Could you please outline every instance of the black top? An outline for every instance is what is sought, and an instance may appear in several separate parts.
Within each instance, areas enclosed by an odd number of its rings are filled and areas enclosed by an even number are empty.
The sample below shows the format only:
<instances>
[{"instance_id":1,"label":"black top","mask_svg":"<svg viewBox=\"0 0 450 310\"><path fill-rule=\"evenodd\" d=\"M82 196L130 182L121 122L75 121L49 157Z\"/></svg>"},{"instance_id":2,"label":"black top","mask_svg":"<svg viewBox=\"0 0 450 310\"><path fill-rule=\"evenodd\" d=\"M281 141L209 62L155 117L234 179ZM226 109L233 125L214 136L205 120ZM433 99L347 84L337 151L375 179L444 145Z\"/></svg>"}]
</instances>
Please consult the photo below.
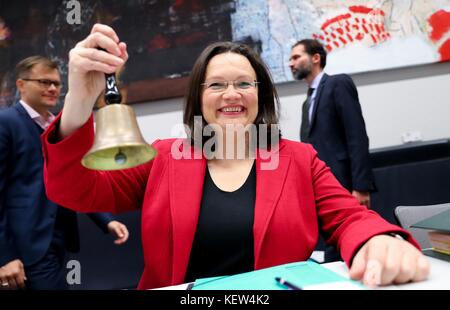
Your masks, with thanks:
<instances>
[{"instance_id":1,"label":"black top","mask_svg":"<svg viewBox=\"0 0 450 310\"><path fill-rule=\"evenodd\" d=\"M207 167L204 183L202 199L198 222L185 279L185 282L191 282L199 278L235 274L254 270L254 251L253 230L256 189L256 171L254 163L250 173L244 184L234 192L225 192L218 188L213 181Z\"/></svg>"}]
</instances>

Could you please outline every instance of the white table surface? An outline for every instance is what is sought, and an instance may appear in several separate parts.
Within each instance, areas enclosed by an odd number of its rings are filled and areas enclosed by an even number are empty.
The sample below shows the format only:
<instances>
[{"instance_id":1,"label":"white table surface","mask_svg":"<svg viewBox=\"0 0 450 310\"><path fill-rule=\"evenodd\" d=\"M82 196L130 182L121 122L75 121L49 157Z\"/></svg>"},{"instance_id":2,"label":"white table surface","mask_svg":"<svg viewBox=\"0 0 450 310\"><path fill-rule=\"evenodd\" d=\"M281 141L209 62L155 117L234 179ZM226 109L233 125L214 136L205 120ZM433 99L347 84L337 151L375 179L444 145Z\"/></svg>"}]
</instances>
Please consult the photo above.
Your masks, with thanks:
<instances>
[{"instance_id":1,"label":"white table surface","mask_svg":"<svg viewBox=\"0 0 450 310\"><path fill-rule=\"evenodd\" d=\"M409 283L398 285L392 285L381 287L376 289L393 290L450 290L450 263L442 260L427 256L431 266L430 270L430 274L427 280L420 282ZM344 262L334 262L330 263L322 264L322 266L326 267L342 275L343 276L348 277L348 269Z\"/></svg>"}]
</instances>

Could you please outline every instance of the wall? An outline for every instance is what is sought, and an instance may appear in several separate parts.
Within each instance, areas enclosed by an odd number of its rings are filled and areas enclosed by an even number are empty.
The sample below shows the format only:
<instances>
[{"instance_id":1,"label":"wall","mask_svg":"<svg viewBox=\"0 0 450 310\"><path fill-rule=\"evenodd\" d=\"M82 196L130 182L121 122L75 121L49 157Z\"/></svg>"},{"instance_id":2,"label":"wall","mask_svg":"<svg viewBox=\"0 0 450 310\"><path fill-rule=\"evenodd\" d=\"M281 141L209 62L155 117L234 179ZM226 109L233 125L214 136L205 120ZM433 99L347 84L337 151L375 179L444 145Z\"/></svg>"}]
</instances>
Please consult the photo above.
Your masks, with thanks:
<instances>
[{"instance_id":1,"label":"wall","mask_svg":"<svg viewBox=\"0 0 450 310\"><path fill-rule=\"evenodd\" d=\"M409 132L425 141L450 137L450 62L438 64L434 64L358 74L352 76L358 88L360 99L370 141L370 148L377 148L402 144L402 135ZM132 105L138 116L139 124L146 140L150 142L158 138L176 137L171 132L173 125L182 122L182 97L168 100ZM283 136L297 141L301 117L301 104L306 96L306 86L304 82L293 82L277 85L281 103L281 116L280 120Z\"/></svg>"}]
</instances>

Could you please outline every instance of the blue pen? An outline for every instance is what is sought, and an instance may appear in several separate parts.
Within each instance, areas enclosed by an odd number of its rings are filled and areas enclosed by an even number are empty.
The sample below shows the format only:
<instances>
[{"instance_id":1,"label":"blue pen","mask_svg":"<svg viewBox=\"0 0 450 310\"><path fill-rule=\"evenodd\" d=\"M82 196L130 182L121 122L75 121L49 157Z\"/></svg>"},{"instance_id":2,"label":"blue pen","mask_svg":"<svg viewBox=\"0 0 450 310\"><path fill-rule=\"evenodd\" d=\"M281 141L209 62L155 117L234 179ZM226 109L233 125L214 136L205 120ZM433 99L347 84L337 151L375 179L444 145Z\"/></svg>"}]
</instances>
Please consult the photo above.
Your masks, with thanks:
<instances>
[{"instance_id":1,"label":"blue pen","mask_svg":"<svg viewBox=\"0 0 450 310\"><path fill-rule=\"evenodd\" d=\"M279 277L275 277L275 280L280 284L292 290L302 290L301 288L287 281L282 278Z\"/></svg>"}]
</instances>

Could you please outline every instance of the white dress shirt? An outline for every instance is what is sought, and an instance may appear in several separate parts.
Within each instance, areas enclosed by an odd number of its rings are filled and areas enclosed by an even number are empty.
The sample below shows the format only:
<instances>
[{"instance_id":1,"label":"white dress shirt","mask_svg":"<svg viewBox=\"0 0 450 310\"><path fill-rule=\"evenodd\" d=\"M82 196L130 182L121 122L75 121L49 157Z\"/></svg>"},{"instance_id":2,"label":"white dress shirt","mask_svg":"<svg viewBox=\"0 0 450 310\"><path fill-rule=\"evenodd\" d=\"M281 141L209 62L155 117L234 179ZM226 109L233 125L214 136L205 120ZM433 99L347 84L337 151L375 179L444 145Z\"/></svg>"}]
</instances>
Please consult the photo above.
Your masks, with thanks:
<instances>
[{"instance_id":1,"label":"white dress shirt","mask_svg":"<svg viewBox=\"0 0 450 310\"><path fill-rule=\"evenodd\" d=\"M30 106L22 100L20 100L20 102L28 114L33 120L37 125L38 125L44 130L48 127L55 118L55 117L52 113L48 112L48 118L46 119L42 116Z\"/></svg>"},{"instance_id":2,"label":"white dress shirt","mask_svg":"<svg viewBox=\"0 0 450 310\"><path fill-rule=\"evenodd\" d=\"M324 74L323 70L322 72L317 75L309 87L314 89L313 93L312 93L310 105L308 113L309 117L309 121L311 124L312 112L314 107L316 94L317 94L317 90L321 80Z\"/></svg>"}]
</instances>

